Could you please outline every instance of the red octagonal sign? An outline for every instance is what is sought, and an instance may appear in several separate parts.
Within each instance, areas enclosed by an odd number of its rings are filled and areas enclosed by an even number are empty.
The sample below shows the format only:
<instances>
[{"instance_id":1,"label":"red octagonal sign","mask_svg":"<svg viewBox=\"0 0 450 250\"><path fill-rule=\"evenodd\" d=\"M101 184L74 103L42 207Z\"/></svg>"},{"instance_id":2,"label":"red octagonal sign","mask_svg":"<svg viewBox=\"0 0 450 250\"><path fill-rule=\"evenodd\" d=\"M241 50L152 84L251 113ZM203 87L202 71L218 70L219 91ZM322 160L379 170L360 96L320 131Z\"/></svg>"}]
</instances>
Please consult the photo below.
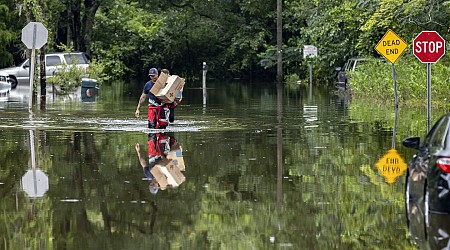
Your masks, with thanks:
<instances>
[{"instance_id":1,"label":"red octagonal sign","mask_svg":"<svg viewBox=\"0 0 450 250\"><path fill-rule=\"evenodd\" d=\"M413 40L413 52L416 57L423 63L436 63L445 53L445 41L437 32L433 31L423 31Z\"/></svg>"}]
</instances>

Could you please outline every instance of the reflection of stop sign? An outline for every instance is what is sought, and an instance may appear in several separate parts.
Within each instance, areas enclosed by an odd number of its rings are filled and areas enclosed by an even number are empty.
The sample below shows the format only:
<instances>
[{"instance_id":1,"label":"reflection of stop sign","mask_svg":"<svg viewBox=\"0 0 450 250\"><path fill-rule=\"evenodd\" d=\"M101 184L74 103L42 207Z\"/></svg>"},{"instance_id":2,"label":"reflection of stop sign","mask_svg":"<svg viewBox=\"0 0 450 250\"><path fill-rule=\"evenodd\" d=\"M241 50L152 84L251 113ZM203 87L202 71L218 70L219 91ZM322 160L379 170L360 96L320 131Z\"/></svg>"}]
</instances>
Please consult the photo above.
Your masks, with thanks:
<instances>
[{"instance_id":1,"label":"reflection of stop sign","mask_svg":"<svg viewBox=\"0 0 450 250\"><path fill-rule=\"evenodd\" d=\"M423 63L436 63L445 53L445 41L437 32L433 31L423 31L414 39L413 44L413 52L416 57Z\"/></svg>"},{"instance_id":2,"label":"reflection of stop sign","mask_svg":"<svg viewBox=\"0 0 450 250\"><path fill-rule=\"evenodd\" d=\"M48 191L49 187L48 178L46 174L42 171L38 169L34 169L36 170L28 170L24 175L22 178L22 185L23 191L25 191L29 197L33 198L42 197L43 197L46 192Z\"/></svg>"}]
</instances>

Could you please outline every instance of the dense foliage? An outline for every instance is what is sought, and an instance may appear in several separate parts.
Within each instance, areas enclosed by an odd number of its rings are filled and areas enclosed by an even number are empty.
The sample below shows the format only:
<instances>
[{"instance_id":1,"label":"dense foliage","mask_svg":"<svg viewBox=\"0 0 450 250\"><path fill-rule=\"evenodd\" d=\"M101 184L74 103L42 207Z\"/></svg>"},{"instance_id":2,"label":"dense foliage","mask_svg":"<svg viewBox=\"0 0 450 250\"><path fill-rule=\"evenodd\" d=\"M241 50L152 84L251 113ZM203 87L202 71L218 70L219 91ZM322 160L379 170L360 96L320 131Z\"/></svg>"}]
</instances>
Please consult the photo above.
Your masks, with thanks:
<instances>
[{"instance_id":1,"label":"dense foliage","mask_svg":"<svg viewBox=\"0 0 450 250\"><path fill-rule=\"evenodd\" d=\"M46 47L46 51L55 51L61 44L86 53L106 65L105 69L111 77L134 77L142 75L152 66L171 69L173 73L195 78L199 76L202 62L208 62L210 76L219 78L244 77L273 79L276 72L276 2L267 0L200 1L196 0L150 1L106 0L67 0L63 1L47 0L33 0L15 1L5 0L0 6L1 13L0 22L0 67L8 66L23 59L24 46L20 42L21 30L28 21L42 21L50 31L49 42ZM318 77L332 79L335 66L340 66L351 56L378 56L374 47L388 29L392 29L406 41L411 41L421 30L436 30L447 40L450 14L449 1L398 0L351 0L347 1L325 0L284 0L283 5L283 63L285 75L297 75L301 78L308 73L308 63L302 59L302 47L309 43L319 48L319 55L314 64L314 72Z\"/></svg>"}]
</instances>

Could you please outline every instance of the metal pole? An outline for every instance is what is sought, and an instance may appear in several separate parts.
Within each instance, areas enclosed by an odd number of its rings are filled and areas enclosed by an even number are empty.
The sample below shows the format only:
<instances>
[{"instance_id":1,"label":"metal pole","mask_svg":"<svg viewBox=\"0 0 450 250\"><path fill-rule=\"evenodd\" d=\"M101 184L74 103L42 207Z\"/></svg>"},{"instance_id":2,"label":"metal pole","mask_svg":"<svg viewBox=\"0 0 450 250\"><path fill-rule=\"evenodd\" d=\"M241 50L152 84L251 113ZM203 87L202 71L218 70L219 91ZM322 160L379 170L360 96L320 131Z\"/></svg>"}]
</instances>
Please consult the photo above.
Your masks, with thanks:
<instances>
[{"instance_id":1,"label":"metal pole","mask_svg":"<svg viewBox=\"0 0 450 250\"><path fill-rule=\"evenodd\" d=\"M310 85L312 85L312 63L310 63L309 68L309 75Z\"/></svg>"},{"instance_id":2,"label":"metal pole","mask_svg":"<svg viewBox=\"0 0 450 250\"><path fill-rule=\"evenodd\" d=\"M310 87L309 92L309 100L311 106L312 96L312 63L310 63L309 68L309 89Z\"/></svg>"},{"instance_id":3,"label":"metal pole","mask_svg":"<svg viewBox=\"0 0 450 250\"><path fill-rule=\"evenodd\" d=\"M29 108L31 111L32 107L33 89L34 76L35 66L35 50L33 47L30 60L30 67L29 84L29 88L30 86L29 93Z\"/></svg>"},{"instance_id":4,"label":"metal pole","mask_svg":"<svg viewBox=\"0 0 450 250\"><path fill-rule=\"evenodd\" d=\"M398 109L398 95L397 88L396 75L395 66L396 65L392 64L392 74L394 85L394 91L395 105L394 110L395 108L395 116L393 133L392 142L392 148L395 149L396 141L396 129L397 125Z\"/></svg>"},{"instance_id":5,"label":"metal pole","mask_svg":"<svg viewBox=\"0 0 450 250\"><path fill-rule=\"evenodd\" d=\"M428 120L427 127L427 131L430 131L431 127L431 63L427 63L427 92L428 102L427 109L428 107L427 116L427 122Z\"/></svg>"},{"instance_id":6,"label":"metal pole","mask_svg":"<svg viewBox=\"0 0 450 250\"><path fill-rule=\"evenodd\" d=\"M32 169L34 170L36 167L36 163L35 146L35 140L33 128L29 130L30 138L30 145L31 157L31 161Z\"/></svg>"},{"instance_id":7,"label":"metal pole","mask_svg":"<svg viewBox=\"0 0 450 250\"><path fill-rule=\"evenodd\" d=\"M207 96L206 87L206 79L207 67L206 62L203 62L203 76L202 80L203 96L203 105L206 106L206 100Z\"/></svg>"},{"instance_id":8,"label":"metal pole","mask_svg":"<svg viewBox=\"0 0 450 250\"><path fill-rule=\"evenodd\" d=\"M34 24L33 29L32 49L32 51L30 61L31 61L30 66L29 85L30 85L29 96L29 109L31 112L32 107L33 89L34 74L35 62L35 50L36 40L37 26L38 25Z\"/></svg>"}]
</instances>

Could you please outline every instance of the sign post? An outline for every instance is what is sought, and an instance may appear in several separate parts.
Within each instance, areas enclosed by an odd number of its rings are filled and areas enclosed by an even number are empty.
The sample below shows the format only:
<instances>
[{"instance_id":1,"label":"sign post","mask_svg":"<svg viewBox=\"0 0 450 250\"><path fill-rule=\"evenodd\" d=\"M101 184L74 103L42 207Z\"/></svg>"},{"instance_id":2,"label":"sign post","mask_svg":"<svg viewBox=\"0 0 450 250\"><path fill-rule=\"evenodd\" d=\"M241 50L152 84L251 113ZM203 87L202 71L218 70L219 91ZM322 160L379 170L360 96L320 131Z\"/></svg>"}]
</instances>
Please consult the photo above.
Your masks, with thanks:
<instances>
[{"instance_id":1,"label":"sign post","mask_svg":"<svg viewBox=\"0 0 450 250\"><path fill-rule=\"evenodd\" d=\"M29 108L31 111L32 103L33 85L34 79L35 57L35 49L39 49L47 43L48 35L48 30L44 27L42 23L36 22L29 22L22 30L22 34L21 41L25 44L27 48L32 50L30 61L31 61L30 68L29 83L30 87L29 96Z\"/></svg>"},{"instance_id":2,"label":"sign post","mask_svg":"<svg viewBox=\"0 0 450 250\"><path fill-rule=\"evenodd\" d=\"M375 49L389 61L392 63L392 72L394 85L395 105L398 108L398 102L397 87L396 78L395 65L394 65L397 60L408 46L406 42L395 33L389 29L378 43L375 48Z\"/></svg>"},{"instance_id":3,"label":"sign post","mask_svg":"<svg viewBox=\"0 0 450 250\"><path fill-rule=\"evenodd\" d=\"M407 47L407 43L395 33L389 29L378 43L375 48L380 54L384 56L387 60L391 62L392 66L392 75L394 86L395 109L397 113L398 107L398 100L397 85L396 78L395 63ZM395 149L396 126L394 126L393 136L392 143L392 148Z\"/></svg>"},{"instance_id":4,"label":"sign post","mask_svg":"<svg viewBox=\"0 0 450 250\"><path fill-rule=\"evenodd\" d=\"M313 58L317 57L317 47L316 47L312 45L304 45L303 53L303 57L304 59ZM310 62L309 65L309 77L310 91L310 95L312 92L312 62Z\"/></svg>"},{"instance_id":5,"label":"sign post","mask_svg":"<svg viewBox=\"0 0 450 250\"><path fill-rule=\"evenodd\" d=\"M413 52L416 57L423 63L427 63L427 95L428 101L427 108L428 106L427 118L428 122L427 127L428 132L431 128L431 63L436 63L445 53L445 40L435 31L423 31L413 40Z\"/></svg>"}]
</instances>

